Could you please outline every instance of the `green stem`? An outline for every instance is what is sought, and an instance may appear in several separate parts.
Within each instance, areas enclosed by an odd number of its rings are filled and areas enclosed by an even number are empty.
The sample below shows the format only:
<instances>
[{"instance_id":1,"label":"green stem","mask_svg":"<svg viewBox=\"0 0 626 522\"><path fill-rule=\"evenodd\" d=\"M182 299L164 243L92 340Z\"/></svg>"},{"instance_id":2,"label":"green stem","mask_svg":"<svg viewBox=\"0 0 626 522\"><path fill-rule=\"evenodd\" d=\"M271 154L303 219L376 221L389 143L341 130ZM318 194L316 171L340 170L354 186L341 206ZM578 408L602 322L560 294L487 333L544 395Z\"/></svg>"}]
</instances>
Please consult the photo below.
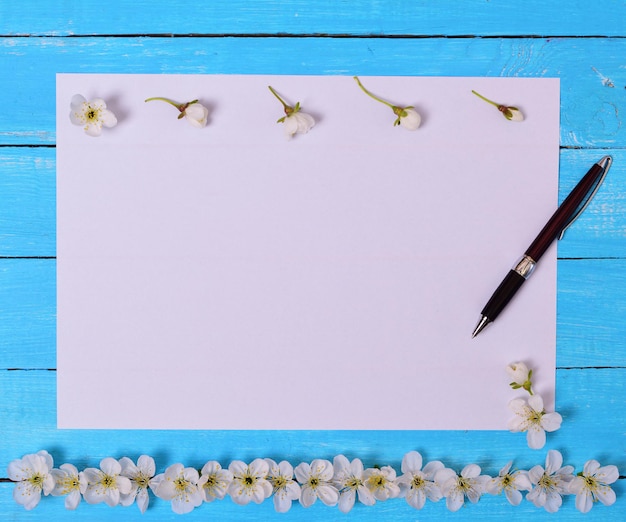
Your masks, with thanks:
<instances>
[{"instance_id":1,"label":"green stem","mask_svg":"<svg viewBox=\"0 0 626 522\"><path fill-rule=\"evenodd\" d=\"M357 76L353 76L354 79L362 90L369 96L375 100L386 105L391 108L395 111L396 107L390 103L378 97L366 89L362 84Z\"/></svg>"},{"instance_id":2,"label":"green stem","mask_svg":"<svg viewBox=\"0 0 626 522\"><path fill-rule=\"evenodd\" d=\"M500 104L496 104L498 103L492 101L473 90L471 92L483 100L492 105L499 108L500 106Z\"/></svg>"},{"instance_id":3,"label":"green stem","mask_svg":"<svg viewBox=\"0 0 626 522\"><path fill-rule=\"evenodd\" d=\"M156 101L163 101L172 105L180 110L180 105L173 101L167 98L161 97L152 97L145 100L145 102L146 102L158 100Z\"/></svg>"},{"instance_id":4,"label":"green stem","mask_svg":"<svg viewBox=\"0 0 626 522\"><path fill-rule=\"evenodd\" d=\"M269 89L276 98L280 101L284 108L286 113L288 110L292 108L288 105L286 103L271 86L268 86Z\"/></svg>"}]
</instances>

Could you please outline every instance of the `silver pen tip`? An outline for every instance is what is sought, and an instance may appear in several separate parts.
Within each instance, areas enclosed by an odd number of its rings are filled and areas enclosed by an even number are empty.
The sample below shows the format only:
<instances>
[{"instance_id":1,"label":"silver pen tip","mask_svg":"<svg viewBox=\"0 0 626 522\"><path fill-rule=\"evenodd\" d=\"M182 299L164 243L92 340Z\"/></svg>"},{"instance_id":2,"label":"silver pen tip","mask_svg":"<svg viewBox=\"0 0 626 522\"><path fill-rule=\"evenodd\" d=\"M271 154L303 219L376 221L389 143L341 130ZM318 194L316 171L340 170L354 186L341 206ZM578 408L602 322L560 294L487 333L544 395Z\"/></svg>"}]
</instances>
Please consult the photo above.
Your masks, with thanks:
<instances>
[{"instance_id":1,"label":"silver pen tip","mask_svg":"<svg viewBox=\"0 0 626 522\"><path fill-rule=\"evenodd\" d=\"M482 316L479 322L474 330L472 334L472 338L474 338L488 325L490 321L487 317L483 316Z\"/></svg>"},{"instance_id":2,"label":"silver pen tip","mask_svg":"<svg viewBox=\"0 0 626 522\"><path fill-rule=\"evenodd\" d=\"M599 161L598 160L598 165L602 167L606 173L612 164L612 157L610 156L606 156Z\"/></svg>"}]
</instances>

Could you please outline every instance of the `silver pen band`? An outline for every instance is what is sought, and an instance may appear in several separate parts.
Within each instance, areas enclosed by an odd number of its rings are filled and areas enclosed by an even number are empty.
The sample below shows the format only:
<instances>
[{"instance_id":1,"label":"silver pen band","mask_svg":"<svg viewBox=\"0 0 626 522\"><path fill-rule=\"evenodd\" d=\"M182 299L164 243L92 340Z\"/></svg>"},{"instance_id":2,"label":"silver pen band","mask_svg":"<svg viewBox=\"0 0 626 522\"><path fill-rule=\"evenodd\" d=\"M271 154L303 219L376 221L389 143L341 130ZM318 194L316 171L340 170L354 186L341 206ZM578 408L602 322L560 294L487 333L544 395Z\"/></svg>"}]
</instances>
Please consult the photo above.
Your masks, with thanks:
<instances>
[{"instance_id":1,"label":"silver pen band","mask_svg":"<svg viewBox=\"0 0 626 522\"><path fill-rule=\"evenodd\" d=\"M520 275L525 279L528 279L534 270L536 263L533 259L526 255L524 255L517 263L513 269L516 272Z\"/></svg>"}]
</instances>

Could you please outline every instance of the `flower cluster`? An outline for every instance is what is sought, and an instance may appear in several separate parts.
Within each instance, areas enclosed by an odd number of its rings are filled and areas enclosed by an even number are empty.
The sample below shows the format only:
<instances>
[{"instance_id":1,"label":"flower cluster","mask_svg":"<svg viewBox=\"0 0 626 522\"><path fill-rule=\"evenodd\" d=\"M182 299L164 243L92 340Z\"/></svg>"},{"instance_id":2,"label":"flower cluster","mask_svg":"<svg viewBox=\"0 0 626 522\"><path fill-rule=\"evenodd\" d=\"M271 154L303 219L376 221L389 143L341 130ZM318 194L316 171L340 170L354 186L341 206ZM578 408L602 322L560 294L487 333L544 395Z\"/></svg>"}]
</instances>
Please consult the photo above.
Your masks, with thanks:
<instances>
[{"instance_id":1,"label":"flower cluster","mask_svg":"<svg viewBox=\"0 0 626 522\"><path fill-rule=\"evenodd\" d=\"M528 400L520 398L513 399L509 403L509 407L515 415L509 422L508 427L511 432L526 432L528 445L531 449L540 449L544 447L546 442L546 432L553 432L560 428L562 421L561 415L556 412L547 413L544 408L544 402L542 397L532 392L532 371L524 362L518 362L507 366L507 372L512 380L510 386L514 389L524 389L530 396Z\"/></svg>"},{"instance_id":2,"label":"flower cluster","mask_svg":"<svg viewBox=\"0 0 626 522\"><path fill-rule=\"evenodd\" d=\"M287 512L296 500L306 509L318 501L347 513L358 502L367 506L401 497L413 508L422 510L427 500L434 502L444 499L449 510L458 511L466 502L477 503L484 494L497 495L503 493L513 506L522 502L522 491L526 491L526 499L549 512L558 511L564 495L576 495L575 506L582 512L588 512L597 500L608 507L615 502L616 496L610 485L620 477L615 465L602 466L595 460L589 460L575 477L573 466L564 466L561 454L555 450L549 450L544 466L537 465L529 470L511 470L512 462L507 463L495 478L484 474L477 464L466 465L459 473L437 460L424 464L421 453L412 450L402 459L400 476L392 466L365 468L361 460L339 455L332 460L319 459L298 464L294 469L289 462L258 458L248 463L236 459L225 469L215 460L206 463L200 471L176 462L157 475L154 458L143 455L135 462L125 456L119 460L109 457L102 459L99 468L87 468L80 472L71 464L63 464L58 469L53 467L53 458L46 450L10 462L8 469L9 478L16 482L13 494L15 501L28 510L35 508L43 495L64 496L66 509L75 510L83 498L89 504L104 503L111 507L136 503L142 514L147 510L150 499L149 491L158 498L170 502L173 512L181 514L190 512L203 504L228 497L238 505L259 504L272 496L276 512Z\"/></svg>"}]
</instances>

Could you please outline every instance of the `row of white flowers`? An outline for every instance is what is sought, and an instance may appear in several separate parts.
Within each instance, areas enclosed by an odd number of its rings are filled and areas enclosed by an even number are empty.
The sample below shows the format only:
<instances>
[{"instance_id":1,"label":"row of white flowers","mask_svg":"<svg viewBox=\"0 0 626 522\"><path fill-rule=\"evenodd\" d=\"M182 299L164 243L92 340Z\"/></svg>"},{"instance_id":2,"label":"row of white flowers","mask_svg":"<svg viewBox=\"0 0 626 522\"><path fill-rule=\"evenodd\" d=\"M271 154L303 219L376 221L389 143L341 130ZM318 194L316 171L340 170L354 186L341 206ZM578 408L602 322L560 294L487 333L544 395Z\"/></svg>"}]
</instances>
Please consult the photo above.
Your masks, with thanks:
<instances>
[{"instance_id":1,"label":"row of white flowers","mask_svg":"<svg viewBox=\"0 0 626 522\"><path fill-rule=\"evenodd\" d=\"M143 514L147 509L151 491L156 497L170 502L173 511L181 514L190 512L205 503L223 499L228 495L236 504L260 503L272 496L276 512L288 512L295 500L307 508L319 500L327 506L337 506L343 512L349 512L357 500L367 506L394 498L404 498L414 509L423 509L427 500L436 502L444 498L448 509L456 512L468 501L475 504L485 494L498 495L504 493L511 505L520 505L525 491L527 500L549 512L558 512L564 495L576 495L575 506L582 512L588 512L597 501L608 506L615 502L616 496L610 485L620 477L615 465L602 466L595 460L589 460L576 476L573 466L564 466L561 452L548 450L545 466L537 465L528 470L512 470L512 462L507 463L494 478L483 473L477 464L468 464L458 473L437 460L424 464L420 452L410 451L402 459L400 476L392 466L365 468L361 460L339 455L332 460L319 459L298 464L294 469L290 462L256 458L251 463L235 460L225 469L215 460L208 461L200 471L177 462L158 475L153 457L143 455L135 462L125 456L118 460L108 457L101 460L99 468L87 468L80 472L73 464L66 464L54 469L52 457L46 450L11 461L8 467L9 478L16 482L13 495L16 502L28 510L35 508L43 495L65 496L65 508L75 510L83 498L89 504L105 503L110 506L128 506L135 503Z\"/></svg>"},{"instance_id":2,"label":"row of white flowers","mask_svg":"<svg viewBox=\"0 0 626 522\"><path fill-rule=\"evenodd\" d=\"M87 101L82 95L78 94L73 96L71 103L70 121L74 124L82 127L87 134L93 137L100 136L103 127L111 128L117 125L118 120L111 110L107 108L106 102L99 98ZM283 124L285 135L290 138L297 134L306 134L315 124L315 120L312 115L302 111L299 102L292 106L287 103L272 87L268 86L271 92L282 104L285 115L276 121ZM158 100L168 103L179 110L178 119L185 119L193 126L197 128L204 128L208 122L209 109L200 103L198 99L184 103L178 103L170 99L162 97L150 97L145 102ZM359 86L368 96L390 108L395 116L394 126L399 126L412 131L419 128L422 118L413 106L403 106L395 105L383 99L366 89L358 78L354 77ZM497 103L481 95L475 91L471 91L476 95L499 110L508 121L524 121L524 116L518 108Z\"/></svg>"}]
</instances>

